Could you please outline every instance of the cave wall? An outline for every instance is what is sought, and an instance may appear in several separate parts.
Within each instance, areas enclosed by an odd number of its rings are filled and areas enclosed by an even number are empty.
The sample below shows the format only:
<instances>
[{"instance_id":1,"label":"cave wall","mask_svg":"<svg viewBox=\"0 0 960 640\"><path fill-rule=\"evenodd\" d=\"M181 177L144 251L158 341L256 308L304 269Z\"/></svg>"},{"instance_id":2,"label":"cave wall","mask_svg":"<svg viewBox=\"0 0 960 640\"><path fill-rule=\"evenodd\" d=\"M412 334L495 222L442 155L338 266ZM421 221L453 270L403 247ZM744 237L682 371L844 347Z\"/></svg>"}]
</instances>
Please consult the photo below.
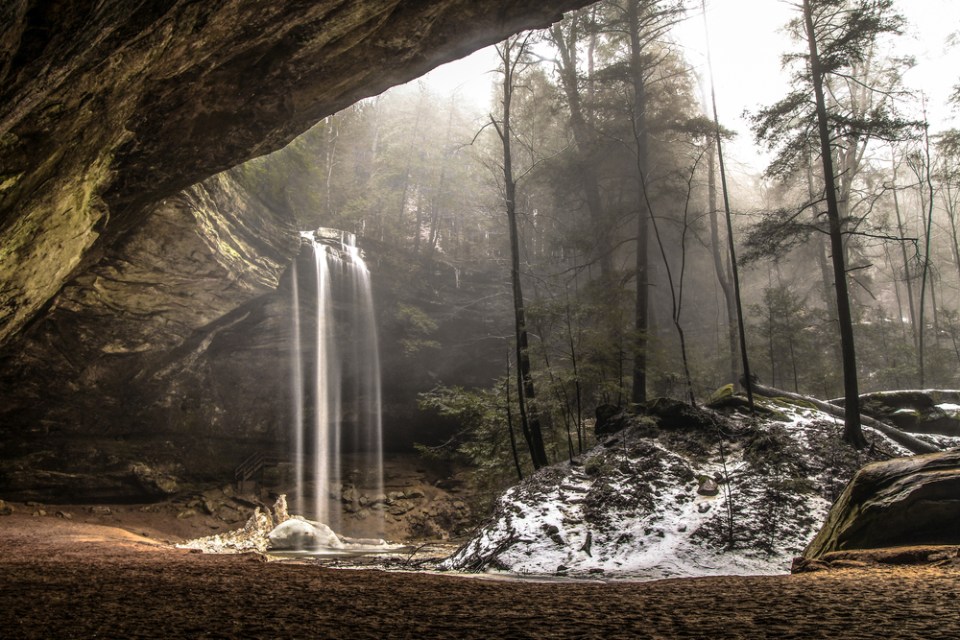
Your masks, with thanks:
<instances>
[{"instance_id":1,"label":"cave wall","mask_svg":"<svg viewBox=\"0 0 960 640\"><path fill-rule=\"evenodd\" d=\"M282 358L274 353L251 364L251 352L279 351L284 335L276 333L266 310L292 257L301 249L297 228L283 213L270 210L241 188L229 173L219 174L153 206L144 213L144 224L128 233L52 298L43 312L0 351L0 485L12 496L87 494L93 499L110 492L117 498L136 497L139 486L117 489L112 477L126 477L133 464L163 470L169 477L222 478L249 450L251 440L270 438L270 428L283 418L248 410L258 399L264 407L275 404L257 378L275 379ZM230 328L250 325L249 335L231 336ZM104 489L96 478L106 470L111 490Z\"/></svg>"},{"instance_id":2,"label":"cave wall","mask_svg":"<svg viewBox=\"0 0 960 640\"><path fill-rule=\"evenodd\" d=\"M281 277L301 246L292 219L245 192L225 169L280 147L324 116L523 28L545 26L584 0L437 0L433 1L325 0L267 3L256 0L148 0L134 4L111 0L13 0L0 6L0 488L7 497L138 499L176 490L176 478L222 477L251 446L276 441L283 418L276 408L287 401L276 387L284 375L277 355L283 348ZM393 357L398 367L415 367L417 387L465 366L463 360L440 363L428 351L416 358ZM446 331L455 337L464 319L447 315Z\"/></svg>"}]
</instances>

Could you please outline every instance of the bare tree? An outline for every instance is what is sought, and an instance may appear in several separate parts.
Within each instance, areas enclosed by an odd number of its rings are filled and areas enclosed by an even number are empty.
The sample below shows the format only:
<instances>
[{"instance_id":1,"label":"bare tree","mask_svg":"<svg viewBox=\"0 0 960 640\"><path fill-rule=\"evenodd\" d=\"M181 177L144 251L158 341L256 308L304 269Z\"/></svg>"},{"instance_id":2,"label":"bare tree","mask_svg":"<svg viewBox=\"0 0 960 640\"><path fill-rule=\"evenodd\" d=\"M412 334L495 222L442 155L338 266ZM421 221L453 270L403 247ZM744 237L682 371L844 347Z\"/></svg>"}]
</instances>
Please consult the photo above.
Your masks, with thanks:
<instances>
[{"instance_id":1,"label":"bare tree","mask_svg":"<svg viewBox=\"0 0 960 640\"><path fill-rule=\"evenodd\" d=\"M517 182L513 172L511 117L511 107L518 74L526 64L525 57L530 38L529 33L511 37L496 47L500 59L502 79L501 87L502 91L501 111L498 119L491 114L490 121L501 141L504 203L507 217L511 252L511 276L515 325L516 356L518 365L518 402L522 432L527 442L535 470L549 464L544 445L529 355L529 342L521 280L519 232L517 218Z\"/></svg>"}]
</instances>

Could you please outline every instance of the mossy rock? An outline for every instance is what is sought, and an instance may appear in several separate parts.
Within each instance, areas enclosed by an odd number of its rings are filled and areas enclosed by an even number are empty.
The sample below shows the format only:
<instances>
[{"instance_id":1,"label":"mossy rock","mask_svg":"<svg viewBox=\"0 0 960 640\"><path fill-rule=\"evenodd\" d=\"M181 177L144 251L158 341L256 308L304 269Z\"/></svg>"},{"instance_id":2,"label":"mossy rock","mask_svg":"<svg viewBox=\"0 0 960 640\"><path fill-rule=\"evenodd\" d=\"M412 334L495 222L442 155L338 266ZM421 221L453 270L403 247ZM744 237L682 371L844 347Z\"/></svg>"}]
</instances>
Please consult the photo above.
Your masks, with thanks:
<instances>
[{"instance_id":1,"label":"mossy rock","mask_svg":"<svg viewBox=\"0 0 960 640\"><path fill-rule=\"evenodd\" d=\"M712 407L714 405L734 396L734 385L730 383L720 387L713 392L707 400L705 404Z\"/></svg>"}]
</instances>

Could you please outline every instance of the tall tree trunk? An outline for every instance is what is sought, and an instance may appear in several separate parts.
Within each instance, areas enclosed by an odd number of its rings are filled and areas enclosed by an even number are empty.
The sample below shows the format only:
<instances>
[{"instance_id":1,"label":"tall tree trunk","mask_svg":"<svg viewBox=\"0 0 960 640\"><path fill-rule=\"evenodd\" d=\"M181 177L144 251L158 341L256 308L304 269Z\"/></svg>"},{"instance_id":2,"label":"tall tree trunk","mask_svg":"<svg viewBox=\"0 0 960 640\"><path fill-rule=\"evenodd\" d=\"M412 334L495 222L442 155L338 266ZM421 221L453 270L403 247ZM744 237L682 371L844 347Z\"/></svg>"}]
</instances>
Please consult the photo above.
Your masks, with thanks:
<instances>
[{"instance_id":1,"label":"tall tree trunk","mask_svg":"<svg viewBox=\"0 0 960 640\"><path fill-rule=\"evenodd\" d=\"M921 278L921 286L919 304L918 351L919 373L919 382L922 389L925 385L925 299L930 259L930 249L933 217L934 189L932 181L931 160L929 136L929 124L925 122L924 131L924 154L923 176L918 175L925 183L921 188L920 197L921 205L925 210L926 216L924 224L925 239ZM925 199L922 191L924 185L927 189L927 195ZM924 116L926 121L926 109L924 101Z\"/></svg>"},{"instance_id":2,"label":"tall tree trunk","mask_svg":"<svg viewBox=\"0 0 960 640\"><path fill-rule=\"evenodd\" d=\"M325 188L325 203L327 219L332 219L334 214L332 202L332 182L335 164L336 164L336 150L338 138L337 115L330 115L326 120L328 138L327 143Z\"/></svg>"},{"instance_id":3,"label":"tall tree trunk","mask_svg":"<svg viewBox=\"0 0 960 640\"><path fill-rule=\"evenodd\" d=\"M511 105L514 86L514 77L526 40L521 43L511 38L501 45L501 59L503 63L503 95L501 121L490 118L502 142L505 205L507 217L511 252L511 278L515 318L516 354L518 365L518 388L521 425L526 425L525 433L529 433L528 443L534 468L538 469L549 464L543 440L529 355L529 344L521 282L519 234L516 206L516 182L513 174L511 144Z\"/></svg>"},{"instance_id":4,"label":"tall tree trunk","mask_svg":"<svg viewBox=\"0 0 960 640\"><path fill-rule=\"evenodd\" d=\"M894 208L897 223L897 231L900 239L899 243L901 251L903 270L903 277L906 285L908 305L910 317L910 330L914 349L918 350L917 321L909 257L907 251L906 234L900 206L898 194L896 161L893 159L893 170L892 189Z\"/></svg>"},{"instance_id":5,"label":"tall tree trunk","mask_svg":"<svg viewBox=\"0 0 960 640\"><path fill-rule=\"evenodd\" d=\"M884 244L884 252L886 260L891 272L897 306L898 321L901 328L902 338L906 343L908 335L908 329L903 315L904 311L901 291L897 276L897 265L894 264L888 244Z\"/></svg>"},{"instance_id":6,"label":"tall tree trunk","mask_svg":"<svg viewBox=\"0 0 960 640\"><path fill-rule=\"evenodd\" d=\"M832 156L830 133L823 88L823 76L814 27L810 0L803 0L803 10L810 55L810 71L816 105L818 128L827 202L832 258L837 299L837 308L841 342L845 400L844 439L857 449L864 448L867 444L861 428L860 406L853 325L844 259L843 233L838 204Z\"/></svg>"},{"instance_id":7,"label":"tall tree trunk","mask_svg":"<svg viewBox=\"0 0 960 640\"><path fill-rule=\"evenodd\" d=\"M570 113L570 123L577 151L577 171L582 184L589 217L593 224L596 241L592 257L599 263L603 281L609 281L613 270L611 228L604 209L596 169L596 159L597 137L583 107L580 91L580 80L578 69L579 21L583 18L578 14L569 18L566 32L562 23L555 24L550 33L559 55L556 65Z\"/></svg>"},{"instance_id":8,"label":"tall tree trunk","mask_svg":"<svg viewBox=\"0 0 960 640\"><path fill-rule=\"evenodd\" d=\"M507 374L504 380L504 386L506 402L506 412L508 431L512 455L519 481L523 479L523 474L519 458L515 433L514 434L513 416L510 390L511 370L509 355L507 361Z\"/></svg>"},{"instance_id":9,"label":"tall tree trunk","mask_svg":"<svg viewBox=\"0 0 960 640\"><path fill-rule=\"evenodd\" d=\"M705 39L707 47L707 57L711 88L711 101L717 157L721 180L721 185L727 229L727 235L729 258L732 280L742 368L743 374L743 382L751 411L754 409L753 392L752 388L753 382L750 370L745 331L745 325L741 299L739 268L737 263L731 212L723 152L722 138L717 106L712 65L712 59L706 13L705 0L702 0L701 5L704 22Z\"/></svg>"},{"instance_id":10,"label":"tall tree trunk","mask_svg":"<svg viewBox=\"0 0 960 640\"><path fill-rule=\"evenodd\" d=\"M630 41L630 75L634 94L633 109L633 126L637 145L636 158L638 173L636 254L635 267L636 273L635 338L633 352L633 369L632 402L636 404L646 403L647 394L647 339L649 321L648 222L650 215L646 190L646 177L648 165L649 146L646 118L646 89L641 55L640 22L636 0L626 0L627 25Z\"/></svg>"},{"instance_id":11,"label":"tall tree trunk","mask_svg":"<svg viewBox=\"0 0 960 640\"><path fill-rule=\"evenodd\" d=\"M708 154L708 189L711 250L715 272L724 297L726 314L727 340L729 356L729 380L734 386L738 386L738 356L737 319L736 302L733 290L731 269L728 260L724 260L724 253L720 245L718 195L716 181L716 166L715 155L717 148L716 140L712 140Z\"/></svg>"},{"instance_id":12,"label":"tall tree trunk","mask_svg":"<svg viewBox=\"0 0 960 640\"><path fill-rule=\"evenodd\" d=\"M434 192L431 210L431 219L429 237L428 253L432 255L436 250L439 241L443 202L446 186L446 177L447 163L443 155L450 145L455 109L455 103L452 97L450 101L448 120L444 140L444 146L441 152L441 167L436 188Z\"/></svg>"}]
</instances>

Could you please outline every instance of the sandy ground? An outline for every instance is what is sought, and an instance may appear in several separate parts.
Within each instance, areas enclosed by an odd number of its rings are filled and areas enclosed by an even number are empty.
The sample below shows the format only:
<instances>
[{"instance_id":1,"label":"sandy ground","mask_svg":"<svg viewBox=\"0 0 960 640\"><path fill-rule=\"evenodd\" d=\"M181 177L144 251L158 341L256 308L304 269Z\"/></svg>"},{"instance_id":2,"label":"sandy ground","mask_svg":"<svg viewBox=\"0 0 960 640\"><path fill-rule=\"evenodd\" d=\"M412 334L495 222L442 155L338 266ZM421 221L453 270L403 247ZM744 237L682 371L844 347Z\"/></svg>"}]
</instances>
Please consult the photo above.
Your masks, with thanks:
<instances>
[{"instance_id":1,"label":"sandy ground","mask_svg":"<svg viewBox=\"0 0 960 640\"><path fill-rule=\"evenodd\" d=\"M172 536L157 522L101 524L18 513L0 518L0 638L495 638L960 638L960 570L955 566L893 566L829 570L790 576L679 579L642 583L494 581L451 575L331 569L308 564L268 562L257 556L211 556L180 551L159 539Z\"/></svg>"}]
</instances>

